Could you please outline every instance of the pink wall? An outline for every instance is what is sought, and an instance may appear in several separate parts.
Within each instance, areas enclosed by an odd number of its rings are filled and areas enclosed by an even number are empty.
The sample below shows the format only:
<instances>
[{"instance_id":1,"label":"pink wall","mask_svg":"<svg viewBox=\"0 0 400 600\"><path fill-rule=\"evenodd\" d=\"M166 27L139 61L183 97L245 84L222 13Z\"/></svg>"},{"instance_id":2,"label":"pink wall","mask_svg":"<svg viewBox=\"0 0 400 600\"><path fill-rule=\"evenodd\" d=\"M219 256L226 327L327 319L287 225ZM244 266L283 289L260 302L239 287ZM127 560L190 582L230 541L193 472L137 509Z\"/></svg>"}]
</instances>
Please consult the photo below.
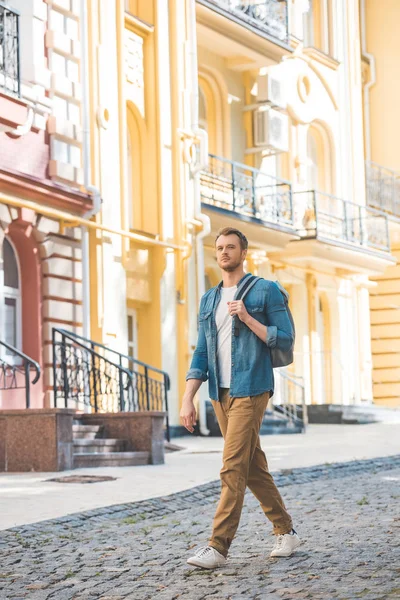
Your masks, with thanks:
<instances>
[{"instance_id":1,"label":"pink wall","mask_svg":"<svg viewBox=\"0 0 400 600\"><path fill-rule=\"evenodd\" d=\"M22 336L23 344L22 351L39 363L43 371L42 320L42 277L40 259L38 246L34 237L32 224L23 218L19 218L11 223L7 229L6 234L14 244L20 265L21 279L22 313ZM25 408L25 390L2 390L0 404L2 408ZM42 408L44 400L43 377L31 388L31 408ZM27 214L21 211L20 216L27 218L32 217L31 211ZM33 371L31 379L33 379Z\"/></svg>"}]
</instances>

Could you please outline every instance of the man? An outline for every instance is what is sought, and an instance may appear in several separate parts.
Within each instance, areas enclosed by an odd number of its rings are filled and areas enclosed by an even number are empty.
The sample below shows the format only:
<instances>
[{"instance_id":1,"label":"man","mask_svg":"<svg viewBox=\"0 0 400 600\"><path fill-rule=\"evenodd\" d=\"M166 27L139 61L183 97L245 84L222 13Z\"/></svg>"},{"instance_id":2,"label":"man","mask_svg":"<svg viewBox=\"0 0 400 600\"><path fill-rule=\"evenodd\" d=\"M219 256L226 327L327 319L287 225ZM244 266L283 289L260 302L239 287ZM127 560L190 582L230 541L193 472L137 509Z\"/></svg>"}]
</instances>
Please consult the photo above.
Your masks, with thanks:
<instances>
[{"instance_id":1,"label":"man","mask_svg":"<svg viewBox=\"0 0 400 600\"><path fill-rule=\"evenodd\" d=\"M259 432L265 410L274 390L274 381L270 349L276 347L286 352L293 346L294 332L286 311L281 292L275 283L261 278L249 290L244 300L235 300L235 296L250 274L245 274L243 266L246 257L248 245L247 239L239 230L227 227L219 231L216 240L216 255L218 264L222 271L222 283L205 293L200 302L198 340L190 368L186 377L187 382L180 415L184 425L191 433L196 422L196 413L193 400L203 381L209 380L209 393L224 440L223 465L221 472L221 495L214 519L212 535L208 546L200 550L186 562L197 567L212 569L224 564L240 520L246 486L250 489L259 501L266 516L272 523L277 538L271 557L289 556L301 543L292 526L292 520L269 472L265 455L260 446ZM235 314L240 321L239 329L233 325Z\"/></svg>"}]
</instances>

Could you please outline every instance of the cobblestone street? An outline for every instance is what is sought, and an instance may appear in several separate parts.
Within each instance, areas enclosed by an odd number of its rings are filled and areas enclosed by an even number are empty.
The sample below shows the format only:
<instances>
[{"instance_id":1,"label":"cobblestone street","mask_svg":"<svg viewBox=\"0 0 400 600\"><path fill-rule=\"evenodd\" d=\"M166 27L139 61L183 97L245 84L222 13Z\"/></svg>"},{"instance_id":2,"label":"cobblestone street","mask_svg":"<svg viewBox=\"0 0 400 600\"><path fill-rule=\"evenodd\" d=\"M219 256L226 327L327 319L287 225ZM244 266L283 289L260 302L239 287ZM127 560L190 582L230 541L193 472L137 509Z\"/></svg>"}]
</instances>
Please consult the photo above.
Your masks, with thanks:
<instances>
[{"instance_id":1,"label":"cobblestone street","mask_svg":"<svg viewBox=\"0 0 400 600\"><path fill-rule=\"evenodd\" d=\"M188 567L186 560L192 550L207 542L219 489L219 481L192 490L157 499L105 508L1 532L0 599L65 600L73 599L198 600L256 599L260 600L335 599L393 600L400 598L400 456L276 472L276 479L304 545L289 559L270 559L269 554L273 541L271 530L254 498L247 493L240 527L226 566L211 573Z\"/></svg>"}]
</instances>

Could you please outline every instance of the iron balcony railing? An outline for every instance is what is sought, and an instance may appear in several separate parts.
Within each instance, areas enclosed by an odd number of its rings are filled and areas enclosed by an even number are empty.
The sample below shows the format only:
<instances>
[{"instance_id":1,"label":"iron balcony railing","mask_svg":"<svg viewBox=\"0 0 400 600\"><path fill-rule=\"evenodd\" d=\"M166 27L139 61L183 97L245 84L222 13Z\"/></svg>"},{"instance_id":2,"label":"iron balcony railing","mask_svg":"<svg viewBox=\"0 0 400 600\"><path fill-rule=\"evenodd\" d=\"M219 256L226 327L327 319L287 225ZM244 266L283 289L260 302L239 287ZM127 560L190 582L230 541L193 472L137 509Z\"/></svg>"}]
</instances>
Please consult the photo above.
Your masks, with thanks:
<instances>
[{"instance_id":1,"label":"iron balcony railing","mask_svg":"<svg viewBox=\"0 0 400 600\"><path fill-rule=\"evenodd\" d=\"M370 207L360 205L346 201L333 195L313 190L302 192L294 192L294 198L296 227L299 235L305 238L315 238L336 241L370 249L375 251L390 252L388 221L387 215L382 212Z\"/></svg>"},{"instance_id":2,"label":"iron balcony railing","mask_svg":"<svg viewBox=\"0 0 400 600\"><path fill-rule=\"evenodd\" d=\"M400 218L400 174L392 170L370 161L366 161L366 180L367 202L370 207L384 211L389 215Z\"/></svg>"},{"instance_id":3,"label":"iron balcony railing","mask_svg":"<svg viewBox=\"0 0 400 600\"><path fill-rule=\"evenodd\" d=\"M153 410L166 412L166 434L169 442L168 395L170 383L168 374L143 362L73 333L60 329L53 328L52 338L53 346L54 407L76 408L83 411L100 412L148 411Z\"/></svg>"},{"instance_id":4,"label":"iron balcony railing","mask_svg":"<svg viewBox=\"0 0 400 600\"><path fill-rule=\"evenodd\" d=\"M289 38L288 17L288 0L198 0L200 3L216 9L250 27L255 29L262 34L266 34L277 39L282 42L287 43Z\"/></svg>"},{"instance_id":5,"label":"iron balcony railing","mask_svg":"<svg viewBox=\"0 0 400 600\"><path fill-rule=\"evenodd\" d=\"M20 58L19 35L19 13L3 2L0 2L0 88L11 94L20 95Z\"/></svg>"},{"instance_id":6,"label":"iron balcony railing","mask_svg":"<svg viewBox=\"0 0 400 600\"><path fill-rule=\"evenodd\" d=\"M31 386L37 383L41 375L40 365L27 355L5 342L0 341L0 346L6 349L8 355L14 358L13 362L2 357L0 359L0 390L25 389L25 405L28 410L30 407L30 396ZM31 382L31 369L35 370L35 374Z\"/></svg>"},{"instance_id":7,"label":"iron balcony railing","mask_svg":"<svg viewBox=\"0 0 400 600\"><path fill-rule=\"evenodd\" d=\"M291 184L285 180L276 178L257 169L213 155L209 155L209 164L207 169L202 171L200 176L201 198L203 203L233 212L239 217L249 217L254 218L266 224L273 224L293 228L294 218L293 212Z\"/></svg>"}]
</instances>

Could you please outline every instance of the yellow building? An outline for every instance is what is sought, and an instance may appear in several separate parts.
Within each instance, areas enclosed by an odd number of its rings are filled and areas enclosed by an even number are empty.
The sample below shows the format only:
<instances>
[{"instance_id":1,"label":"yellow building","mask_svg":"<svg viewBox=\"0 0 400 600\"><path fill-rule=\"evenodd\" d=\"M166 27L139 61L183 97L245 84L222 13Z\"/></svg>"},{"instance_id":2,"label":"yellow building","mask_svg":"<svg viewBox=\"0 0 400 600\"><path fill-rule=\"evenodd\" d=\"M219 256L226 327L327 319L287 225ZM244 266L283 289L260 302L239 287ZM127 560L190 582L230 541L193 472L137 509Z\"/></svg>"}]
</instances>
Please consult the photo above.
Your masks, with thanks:
<instances>
[{"instance_id":1,"label":"yellow building","mask_svg":"<svg viewBox=\"0 0 400 600\"><path fill-rule=\"evenodd\" d=\"M395 317L380 300L389 280L394 277L396 246L390 251L388 214L380 207L367 205L365 156L395 168L397 163L384 152L379 120L383 103L389 93L365 82L371 71L366 47L375 43L367 22L374 28L378 3L338 0L245 0L132 0L124 2L88 1L91 106L92 178L104 201L96 220L131 236L91 233L91 336L169 373L171 381L170 423L177 427L185 374L196 342L198 301L206 288L220 280L213 254L215 232L223 225L233 225L243 230L250 242L248 270L279 281L288 288L297 329L295 363L291 368L277 373L276 403L299 402L310 404L370 405L373 401L372 352L374 356L375 395L382 404L398 389L387 385L398 369L394 355L386 355L387 345L378 339L388 328L385 319ZM207 393L204 385L200 401L201 430L206 431L205 404ZM380 37L376 44L388 51Z\"/></svg>"},{"instance_id":2,"label":"yellow building","mask_svg":"<svg viewBox=\"0 0 400 600\"><path fill-rule=\"evenodd\" d=\"M387 0L383 3L375 0L363 0L361 4L362 16L362 50L364 85L364 115L367 198L368 204L387 213L390 219L391 251L398 262L375 279L377 287L371 288L371 331L373 364L374 402L379 405L394 407L400 407L400 268L398 264L400 256L400 158L398 150L398 135L400 124L398 105L400 94L400 84L397 74L397 65L400 48L400 42L396 25L400 17L400 4L394 0Z\"/></svg>"},{"instance_id":3,"label":"yellow building","mask_svg":"<svg viewBox=\"0 0 400 600\"><path fill-rule=\"evenodd\" d=\"M370 277L379 276L395 262L390 254L386 216L381 212L375 212L366 205L364 155L359 10L358 2L303 1L283 2L227 2L215 0L198 0L197 5L197 29L200 102L200 123L209 134L210 162L201 179L202 209L211 219L212 235L206 238L206 272L211 285L217 282L218 274L213 257L213 235L222 224L237 225L249 237L251 248L248 266L254 272L281 281L291 293L291 304L297 328L295 365L287 372L279 373L277 403L295 392L300 395L303 386L307 404L368 404L373 402L369 309Z\"/></svg>"},{"instance_id":4,"label":"yellow building","mask_svg":"<svg viewBox=\"0 0 400 600\"><path fill-rule=\"evenodd\" d=\"M60 357L53 354L53 327L92 339L96 345L99 376L114 380L109 397L120 396L124 385L115 374L115 358L124 377L137 359L131 403L144 396L148 408L159 408L164 392L161 373L155 370L147 383L150 366L169 374L169 424L179 429L179 410L187 370L196 343L198 303L205 290L220 279L214 256L214 236L221 226L232 225L242 229L250 241L247 268L257 274L280 281L289 290L296 327L295 363L288 369L277 371L276 403L398 406L400 323L399 311L400 197L396 148L397 101L400 91L395 75L397 2L389 0L383 11L376 0L47 0L39 2L15 0L13 9L1 9L10 24L21 23L21 71L16 47L12 53L13 74L0 63L1 131L0 176L4 183L0 198L6 271L27 268L24 252L31 251L33 264L38 263L34 310L30 294L23 294L21 314L18 288L4 289L8 317L15 321L13 343L29 351L44 369L43 387L34 402L41 406L51 405ZM70 386L88 407L94 403L82 379ZM203 386L199 402L201 429L205 433L207 389ZM22 233L26 229L32 242L27 251ZM76 365L70 364L70 376L75 377Z\"/></svg>"}]
</instances>

